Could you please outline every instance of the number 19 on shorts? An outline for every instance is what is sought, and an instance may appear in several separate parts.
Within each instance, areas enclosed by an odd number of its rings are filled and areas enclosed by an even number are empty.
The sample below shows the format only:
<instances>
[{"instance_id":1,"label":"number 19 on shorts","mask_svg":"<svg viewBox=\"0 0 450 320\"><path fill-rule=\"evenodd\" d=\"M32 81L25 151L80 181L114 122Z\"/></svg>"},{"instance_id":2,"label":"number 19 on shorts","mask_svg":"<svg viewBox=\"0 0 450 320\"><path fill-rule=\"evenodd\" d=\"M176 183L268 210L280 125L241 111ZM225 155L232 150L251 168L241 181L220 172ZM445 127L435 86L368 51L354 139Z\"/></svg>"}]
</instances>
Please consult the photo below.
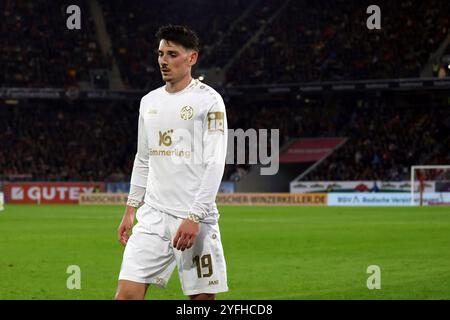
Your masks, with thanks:
<instances>
[{"instance_id":1,"label":"number 19 on shorts","mask_svg":"<svg viewBox=\"0 0 450 320\"><path fill-rule=\"evenodd\" d=\"M206 277L210 277L213 273L211 254L207 254L200 257L201 256L194 256L193 258L193 262L195 266L196 264L198 278ZM207 273L202 273L203 270L204 272L204 269L207 269Z\"/></svg>"}]
</instances>

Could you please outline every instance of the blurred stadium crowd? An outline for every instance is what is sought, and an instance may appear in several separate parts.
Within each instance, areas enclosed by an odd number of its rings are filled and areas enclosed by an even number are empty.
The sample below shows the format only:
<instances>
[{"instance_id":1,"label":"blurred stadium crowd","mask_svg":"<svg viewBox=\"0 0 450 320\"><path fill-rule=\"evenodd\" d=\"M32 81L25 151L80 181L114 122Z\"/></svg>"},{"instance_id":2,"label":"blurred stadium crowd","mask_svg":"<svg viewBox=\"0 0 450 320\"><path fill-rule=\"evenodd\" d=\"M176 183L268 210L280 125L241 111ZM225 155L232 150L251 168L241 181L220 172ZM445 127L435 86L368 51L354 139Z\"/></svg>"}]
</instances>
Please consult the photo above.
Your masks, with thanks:
<instances>
[{"instance_id":1,"label":"blurred stadium crowd","mask_svg":"<svg viewBox=\"0 0 450 320\"><path fill-rule=\"evenodd\" d=\"M92 15L87 1L78 1L83 15L82 29L76 32L65 29L66 9L71 1L52 2L43 0L29 1L17 1L7 0L0 3L1 16L0 23L0 84L11 86L70 86L89 78L91 69L110 69L113 62L117 64L126 87L130 89L151 89L161 84L156 58L157 45L154 35L159 26L173 21L190 26L199 33L201 43L199 68L224 68L228 63L225 84L233 85L331 80L349 80L410 77L419 76L424 65L448 33L450 22L450 2L438 0L422 1L405 0L395 1L380 0L376 4L383 8L383 29L367 33L365 4L356 0L335 0L331 6L328 0L309 1L237 0L215 2L202 0L192 0L189 5L196 10L185 10L185 2L154 0L151 6L145 1L99 0L111 43L110 52L101 53ZM273 15L284 2L288 6L277 15Z\"/></svg>"},{"instance_id":2,"label":"blurred stadium crowd","mask_svg":"<svg viewBox=\"0 0 450 320\"><path fill-rule=\"evenodd\" d=\"M449 162L450 130L450 109L441 107L429 108L426 113L421 107L391 108L384 103L375 106L366 100L345 100L330 105L324 100L294 102L288 106L284 103L277 102L243 107L238 101L227 106L229 128L255 129L280 128L280 145L284 146L299 137L348 137L348 142L306 177L310 180L365 180L380 179L394 181L408 179L409 167L418 163L441 164ZM137 103L114 102L63 104L57 101L40 101L21 106L5 106L0 109L1 144L0 163L5 179L68 181L126 181L130 175L136 148L137 124ZM249 165L226 165L224 180L233 180L245 173Z\"/></svg>"},{"instance_id":3,"label":"blurred stadium crowd","mask_svg":"<svg viewBox=\"0 0 450 320\"><path fill-rule=\"evenodd\" d=\"M417 77L449 32L450 1L381 0L376 3L383 8L383 29L367 33L365 8L369 5L356 0L316 1L297 1L241 0L219 1L191 0L189 5L193 10L186 10L186 2L154 0L150 6L146 1L99 0L111 48L103 53L88 1L77 1L83 13L83 28L76 32L65 29L66 8L72 1L18 1L6 0L0 2L0 87L51 87L92 86L93 70L111 71L117 65L124 88L150 90L162 85L156 58L154 34L159 26L173 21L190 26L199 33L201 41L201 57L198 68L225 71L225 85L288 83L310 81L349 80ZM450 117L449 108L407 107L396 109L382 99L353 98L349 100L330 99L302 100L287 102L268 101L249 104L234 100L227 101L229 128L281 128L281 147L298 137L348 137L348 142L306 177L312 180L364 180L368 179L401 180L407 176L410 165L420 163L448 163ZM0 166L4 180L17 179L64 181L121 181L129 178L136 145L138 102L99 102L29 101L16 105L0 105ZM224 178L233 180L241 172L249 171L249 166L227 165Z\"/></svg>"}]
</instances>

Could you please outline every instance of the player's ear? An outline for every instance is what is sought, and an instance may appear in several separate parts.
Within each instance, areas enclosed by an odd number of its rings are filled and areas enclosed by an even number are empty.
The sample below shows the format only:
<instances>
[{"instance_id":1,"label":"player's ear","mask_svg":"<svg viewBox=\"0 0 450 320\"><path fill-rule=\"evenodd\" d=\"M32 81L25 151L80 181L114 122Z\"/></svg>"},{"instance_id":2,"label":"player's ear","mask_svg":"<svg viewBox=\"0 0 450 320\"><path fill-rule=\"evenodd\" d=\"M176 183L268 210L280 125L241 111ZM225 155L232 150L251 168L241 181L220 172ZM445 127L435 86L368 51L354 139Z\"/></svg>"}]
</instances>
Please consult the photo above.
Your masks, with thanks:
<instances>
[{"instance_id":1,"label":"player's ear","mask_svg":"<svg viewBox=\"0 0 450 320\"><path fill-rule=\"evenodd\" d=\"M198 57L198 52L194 50L190 50L189 57L189 65L192 66L196 64Z\"/></svg>"}]
</instances>

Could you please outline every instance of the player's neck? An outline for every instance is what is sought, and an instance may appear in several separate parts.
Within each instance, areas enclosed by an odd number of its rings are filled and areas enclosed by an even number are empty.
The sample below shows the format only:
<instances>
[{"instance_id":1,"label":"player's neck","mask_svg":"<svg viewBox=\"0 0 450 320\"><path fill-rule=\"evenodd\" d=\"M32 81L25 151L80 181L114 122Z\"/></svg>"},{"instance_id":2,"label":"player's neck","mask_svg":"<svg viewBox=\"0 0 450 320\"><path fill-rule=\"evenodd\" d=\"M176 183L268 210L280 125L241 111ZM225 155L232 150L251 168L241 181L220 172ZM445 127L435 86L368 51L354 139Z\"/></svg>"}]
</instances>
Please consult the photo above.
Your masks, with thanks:
<instances>
[{"instance_id":1,"label":"player's neck","mask_svg":"<svg viewBox=\"0 0 450 320\"><path fill-rule=\"evenodd\" d=\"M177 82L171 83L173 82L166 82L165 90L170 93L175 93L181 91L187 87L190 83L192 80L192 78L190 74L179 81Z\"/></svg>"}]
</instances>

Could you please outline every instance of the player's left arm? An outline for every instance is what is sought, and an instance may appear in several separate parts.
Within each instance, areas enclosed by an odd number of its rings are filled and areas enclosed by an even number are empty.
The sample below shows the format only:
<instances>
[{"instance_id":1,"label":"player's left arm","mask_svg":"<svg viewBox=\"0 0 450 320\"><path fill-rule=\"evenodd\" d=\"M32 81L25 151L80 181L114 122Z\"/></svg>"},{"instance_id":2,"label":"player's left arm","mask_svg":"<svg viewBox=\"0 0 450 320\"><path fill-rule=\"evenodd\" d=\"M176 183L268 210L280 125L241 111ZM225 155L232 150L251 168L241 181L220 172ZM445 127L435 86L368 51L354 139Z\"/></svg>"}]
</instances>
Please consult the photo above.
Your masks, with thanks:
<instances>
[{"instance_id":1,"label":"player's left arm","mask_svg":"<svg viewBox=\"0 0 450 320\"><path fill-rule=\"evenodd\" d=\"M198 222L203 220L211 211L215 201L220 185L224 171L227 148L228 130L225 106L222 99L218 98L217 100L208 111L205 117L203 125L203 158L202 165L206 167L198 190L196 194L195 199L189 210L189 218L184 220L180 226L174 241L174 247L181 250L188 249L192 246L199 231L200 226Z\"/></svg>"}]
</instances>

